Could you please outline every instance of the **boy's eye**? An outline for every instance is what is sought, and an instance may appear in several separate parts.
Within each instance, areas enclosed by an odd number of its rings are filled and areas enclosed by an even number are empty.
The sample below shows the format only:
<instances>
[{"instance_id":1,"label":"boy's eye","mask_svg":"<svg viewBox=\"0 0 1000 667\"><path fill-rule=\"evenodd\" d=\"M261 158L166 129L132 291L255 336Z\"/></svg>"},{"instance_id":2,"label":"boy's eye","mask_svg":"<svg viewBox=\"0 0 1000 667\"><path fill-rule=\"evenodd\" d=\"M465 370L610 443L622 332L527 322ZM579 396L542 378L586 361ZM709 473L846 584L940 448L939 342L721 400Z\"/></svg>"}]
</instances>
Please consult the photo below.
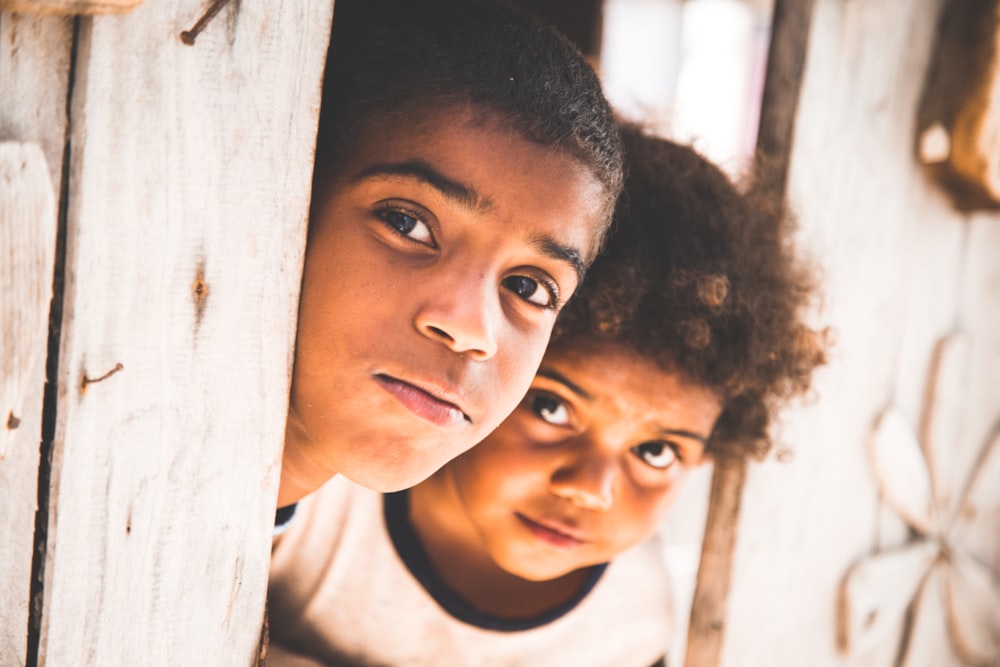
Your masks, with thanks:
<instances>
[{"instance_id":1,"label":"boy's eye","mask_svg":"<svg viewBox=\"0 0 1000 667\"><path fill-rule=\"evenodd\" d=\"M677 453L669 444L662 442L647 442L632 448L632 452L649 466L658 469L666 469L675 463L678 459Z\"/></svg>"},{"instance_id":2,"label":"boy's eye","mask_svg":"<svg viewBox=\"0 0 1000 667\"><path fill-rule=\"evenodd\" d=\"M379 217L390 227L404 236L417 242L429 246L435 246L434 240L428 225L413 214L396 209L384 209L379 212Z\"/></svg>"},{"instance_id":3,"label":"boy's eye","mask_svg":"<svg viewBox=\"0 0 1000 667\"><path fill-rule=\"evenodd\" d=\"M555 288L551 285L546 285L533 278L518 275L507 277L502 281L502 285L522 299L532 304L545 308L555 308L557 300Z\"/></svg>"},{"instance_id":4,"label":"boy's eye","mask_svg":"<svg viewBox=\"0 0 1000 667\"><path fill-rule=\"evenodd\" d=\"M544 421L553 425L564 426L569 424L569 412L565 404L558 398L549 394L536 394L530 398L530 403L532 411L540 418Z\"/></svg>"}]
</instances>

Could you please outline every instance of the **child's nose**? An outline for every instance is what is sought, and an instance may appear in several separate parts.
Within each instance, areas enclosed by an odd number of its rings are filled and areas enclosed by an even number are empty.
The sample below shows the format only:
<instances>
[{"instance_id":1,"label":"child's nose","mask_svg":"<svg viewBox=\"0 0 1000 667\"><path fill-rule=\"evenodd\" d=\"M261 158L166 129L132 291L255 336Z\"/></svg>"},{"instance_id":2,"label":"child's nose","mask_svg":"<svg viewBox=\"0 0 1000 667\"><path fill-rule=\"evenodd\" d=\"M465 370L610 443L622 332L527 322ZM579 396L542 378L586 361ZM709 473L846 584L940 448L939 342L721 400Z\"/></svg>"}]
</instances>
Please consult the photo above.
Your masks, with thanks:
<instances>
[{"instance_id":1,"label":"child's nose","mask_svg":"<svg viewBox=\"0 0 1000 667\"><path fill-rule=\"evenodd\" d=\"M415 325L422 334L445 345L456 353L468 355L475 360L488 360L498 352L498 335L500 312L499 296L496 290L491 288L484 276L471 280L456 279L431 288L431 296L419 310L416 316Z\"/></svg>"},{"instance_id":2,"label":"child's nose","mask_svg":"<svg viewBox=\"0 0 1000 667\"><path fill-rule=\"evenodd\" d=\"M556 470L550 480L550 490L554 495L568 500L575 505L587 510L605 512L612 508L614 500L615 466L614 461L601 455L584 453L572 461Z\"/></svg>"}]
</instances>

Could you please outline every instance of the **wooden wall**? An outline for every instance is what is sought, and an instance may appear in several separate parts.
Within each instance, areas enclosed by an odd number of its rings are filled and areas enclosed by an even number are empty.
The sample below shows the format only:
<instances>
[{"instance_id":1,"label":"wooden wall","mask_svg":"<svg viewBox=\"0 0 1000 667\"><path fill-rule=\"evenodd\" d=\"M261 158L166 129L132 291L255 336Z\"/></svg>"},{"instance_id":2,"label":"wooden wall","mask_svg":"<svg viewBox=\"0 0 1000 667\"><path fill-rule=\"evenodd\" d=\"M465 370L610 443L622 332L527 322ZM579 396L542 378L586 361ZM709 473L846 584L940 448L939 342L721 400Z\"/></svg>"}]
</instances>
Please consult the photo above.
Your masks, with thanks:
<instances>
[{"instance_id":1,"label":"wooden wall","mask_svg":"<svg viewBox=\"0 0 1000 667\"><path fill-rule=\"evenodd\" d=\"M780 436L793 455L750 467L743 490L719 664L729 667L799 666L831 667L961 666L948 631L944 599L933 576L914 580L919 591L892 591L891 576L871 582L872 607L863 625L869 631L848 646L838 641L838 625L844 618L844 581L852 567L924 538L909 527L878 485L871 454L872 432L880 416L890 409L939 461L930 465L933 483L951 489L947 535L954 546L992 569L994 585L1000 568L1000 466L984 467L978 459L997 435L1000 413L1000 213L959 213L944 189L925 172L917 157L917 117L943 2L816 0L811 17L788 173L788 199L800 222L800 243L820 261L826 302L816 320L831 324L835 334L828 367L819 372L812 403L789 413ZM983 471L975 508L957 508L961 488L978 465ZM938 353L957 343L969 356L942 374L937 372ZM996 633L999 607L979 611L979 631ZM901 492L917 494L920 474Z\"/></svg>"},{"instance_id":2,"label":"wooden wall","mask_svg":"<svg viewBox=\"0 0 1000 667\"><path fill-rule=\"evenodd\" d=\"M4 317L4 356L23 361L4 363L0 412L18 414L18 428L5 430L0 452L4 568L0 586L0 663L66 665L249 665L256 659L288 389L322 71L333 4L322 0L283 3L249 0L227 4L190 46L178 37L202 15L207 4L196 0L156 0L125 15L67 18L0 13L0 141L0 179L8 178L0 198L0 312ZM53 285L53 341L47 348L38 309L47 317ZM42 423L43 360L48 352L53 390L46 396ZM38 193L44 180L51 181L52 205ZM11 181L8 165L27 162ZM14 313L30 336L10 326ZM29 265L10 262L23 255L34 258ZM37 583L27 590L32 565Z\"/></svg>"}]
</instances>

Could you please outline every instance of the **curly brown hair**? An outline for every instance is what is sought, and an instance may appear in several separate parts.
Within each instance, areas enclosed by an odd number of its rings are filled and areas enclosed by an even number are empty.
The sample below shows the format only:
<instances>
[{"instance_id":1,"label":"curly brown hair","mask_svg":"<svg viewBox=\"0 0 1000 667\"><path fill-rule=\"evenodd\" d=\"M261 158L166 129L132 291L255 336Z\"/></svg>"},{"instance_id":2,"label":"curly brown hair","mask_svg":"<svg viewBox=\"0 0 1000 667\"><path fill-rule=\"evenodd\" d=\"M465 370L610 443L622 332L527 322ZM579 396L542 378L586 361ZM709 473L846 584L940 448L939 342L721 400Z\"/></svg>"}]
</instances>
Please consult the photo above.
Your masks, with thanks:
<instances>
[{"instance_id":1,"label":"curly brown hair","mask_svg":"<svg viewBox=\"0 0 1000 667\"><path fill-rule=\"evenodd\" d=\"M610 237L579 290L560 315L553 337L554 342L583 335L620 344L635 350L664 369L712 390L723 406L706 451L713 456L762 457L770 447L769 424L781 403L808 390L813 369L825 361L825 331L814 330L804 320L804 311L814 293L813 272L795 256L779 196L756 189L743 195L723 172L689 147L646 135L638 127L622 125L628 172L624 192L618 203Z\"/></svg>"}]
</instances>

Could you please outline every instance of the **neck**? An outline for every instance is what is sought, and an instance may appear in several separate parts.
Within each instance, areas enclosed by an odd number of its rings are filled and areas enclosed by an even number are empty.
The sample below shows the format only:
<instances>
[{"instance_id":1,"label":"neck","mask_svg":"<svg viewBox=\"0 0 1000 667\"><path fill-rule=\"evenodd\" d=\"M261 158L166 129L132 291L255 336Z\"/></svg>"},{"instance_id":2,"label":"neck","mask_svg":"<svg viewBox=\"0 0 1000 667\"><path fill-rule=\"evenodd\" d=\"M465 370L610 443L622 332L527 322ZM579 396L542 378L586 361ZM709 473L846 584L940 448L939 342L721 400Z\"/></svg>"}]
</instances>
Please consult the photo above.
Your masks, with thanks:
<instances>
[{"instance_id":1,"label":"neck","mask_svg":"<svg viewBox=\"0 0 1000 667\"><path fill-rule=\"evenodd\" d=\"M452 591L481 613L507 620L520 620L534 618L565 604L575 596L587 578L587 569L578 570L558 578L544 581L526 580L499 567L487 552L475 527L465 513L456 489L446 467L410 491L410 519L435 571Z\"/></svg>"}]
</instances>

